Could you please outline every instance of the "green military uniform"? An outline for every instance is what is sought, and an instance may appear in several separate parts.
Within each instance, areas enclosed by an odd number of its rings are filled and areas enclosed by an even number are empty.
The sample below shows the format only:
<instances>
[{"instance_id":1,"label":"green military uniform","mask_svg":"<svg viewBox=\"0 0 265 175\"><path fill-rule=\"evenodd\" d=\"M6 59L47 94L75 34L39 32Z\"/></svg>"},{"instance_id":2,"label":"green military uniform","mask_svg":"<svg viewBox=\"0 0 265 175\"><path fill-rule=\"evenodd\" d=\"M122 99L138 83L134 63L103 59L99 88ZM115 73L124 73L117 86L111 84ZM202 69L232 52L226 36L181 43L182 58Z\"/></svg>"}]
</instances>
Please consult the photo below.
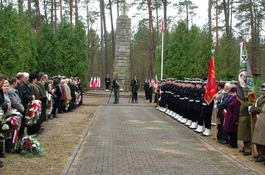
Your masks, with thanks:
<instances>
[{"instance_id":1,"label":"green military uniform","mask_svg":"<svg viewBox=\"0 0 265 175\"><path fill-rule=\"evenodd\" d=\"M257 122L256 123L254 128L252 142L256 144L256 146L258 154L260 160L265 160L265 140L264 136L265 130L265 96L260 96L262 97L258 98L256 104L250 110L251 113L257 114L258 118Z\"/></svg>"},{"instance_id":2,"label":"green military uniform","mask_svg":"<svg viewBox=\"0 0 265 175\"><path fill-rule=\"evenodd\" d=\"M251 124L250 115L248 111L248 106L246 106L243 104L241 104L240 109L239 115L238 130L238 140L239 140L243 141L244 145L243 149L244 151L245 152L250 153L251 151Z\"/></svg>"}]
</instances>

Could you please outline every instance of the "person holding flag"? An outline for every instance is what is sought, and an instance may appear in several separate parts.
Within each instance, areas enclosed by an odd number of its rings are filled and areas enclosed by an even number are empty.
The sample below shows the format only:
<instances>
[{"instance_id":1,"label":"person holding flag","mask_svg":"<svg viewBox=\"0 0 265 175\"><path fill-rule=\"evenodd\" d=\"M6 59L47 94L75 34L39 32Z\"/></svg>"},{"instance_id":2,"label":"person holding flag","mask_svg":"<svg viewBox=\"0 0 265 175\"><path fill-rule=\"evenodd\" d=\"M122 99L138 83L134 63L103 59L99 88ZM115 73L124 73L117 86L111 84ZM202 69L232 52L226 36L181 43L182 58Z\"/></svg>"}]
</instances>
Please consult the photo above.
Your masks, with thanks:
<instances>
[{"instance_id":1,"label":"person holding flag","mask_svg":"<svg viewBox=\"0 0 265 175\"><path fill-rule=\"evenodd\" d=\"M198 126L195 132L200 133L202 132L204 133L201 135L206 136L210 136L211 134L211 119L213 108L214 103L213 99L217 93L216 81L215 70L214 62L214 58L213 55L210 59L210 61L208 75L207 81L205 82L206 86L204 86L205 90L204 96L204 100L202 104L201 110L200 117L198 120ZM203 122L205 123L205 131L203 132Z\"/></svg>"},{"instance_id":2,"label":"person holding flag","mask_svg":"<svg viewBox=\"0 0 265 175\"><path fill-rule=\"evenodd\" d=\"M248 61L247 52L244 42L240 42L240 69L238 77L239 87L238 85L237 94L238 94L237 99L241 102L239 115L238 130L238 140L243 141L243 147L244 148L239 151L242 152L244 156L247 156L253 154L254 149L252 144L251 142L252 138L252 134L254 123L252 115L250 115L248 111L248 107L253 105L255 100L254 84L250 68Z\"/></svg>"}]
</instances>

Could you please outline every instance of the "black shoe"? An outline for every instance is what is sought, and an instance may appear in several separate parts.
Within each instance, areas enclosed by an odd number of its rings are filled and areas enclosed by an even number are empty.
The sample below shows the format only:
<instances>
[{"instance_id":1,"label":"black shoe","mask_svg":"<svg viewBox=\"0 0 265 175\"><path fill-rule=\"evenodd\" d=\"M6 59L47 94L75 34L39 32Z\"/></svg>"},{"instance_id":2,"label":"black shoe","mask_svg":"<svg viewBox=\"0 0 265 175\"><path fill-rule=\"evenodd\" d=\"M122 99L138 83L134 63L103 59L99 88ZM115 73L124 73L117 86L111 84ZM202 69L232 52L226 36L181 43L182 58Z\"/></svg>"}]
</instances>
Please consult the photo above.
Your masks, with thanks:
<instances>
[{"instance_id":1,"label":"black shoe","mask_svg":"<svg viewBox=\"0 0 265 175\"><path fill-rule=\"evenodd\" d=\"M264 162L265 160L260 158L258 158L254 161L257 162Z\"/></svg>"},{"instance_id":2,"label":"black shoe","mask_svg":"<svg viewBox=\"0 0 265 175\"><path fill-rule=\"evenodd\" d=\"M246 150L242 149L238 151L244 153L245 151Z\"/></svg>"},{"instance_id":3,"label":"black shoe","mask_svg":"<svg viewBox=\"0 0 265 175\"><path fill-rule=\"evenodd\" d=\"M259 155L257 155L253 156L254 159L258 159L259 157Z\"/></svg>"},{"instance_id":4,"label":"black shoe","mask_svg":"<svg viewBox=\"0 0 265 175\"><path fill-rule=\"evenodd\" d=\"M224 145L229 144L228 141L222 141L221 144Z\"/></svg>"},{"instance_id":5,"label":"black shoe","mask_svg":"<svg viewBox=\"0 0 265 175\"><path fill-rule=\"evenodd\" d=\"M6 158L5 154L1 153L0 156L0 158Z\"/></svg>"},{"instance_id":6,"label":"black shoe","mask_svg":"<svg viewBox=\"0 0 265 175\"><path fill-rule=\"evenodd\" d=\"M246 156L251 155L251 152L244 152L243 155Z\"/></svg>"},{"instance_id":7,"label":"black shoe","mask_svg":"<svg viewBox=\"0 0 265 175\"><path fill-rule=\"evenodd\" d=\"M53 118L59 118L59 116L58 115L54 115Z\"/></svg>"},{"instance_id":8,"label":"black shoe","mask_svg":"<svg viewBox=\"0 0 265 175\"><path fill-rule=\"evenodd\" d=\"M0 168L3 167L3 164L0 160Z\"/></svg>"}]
</instances>

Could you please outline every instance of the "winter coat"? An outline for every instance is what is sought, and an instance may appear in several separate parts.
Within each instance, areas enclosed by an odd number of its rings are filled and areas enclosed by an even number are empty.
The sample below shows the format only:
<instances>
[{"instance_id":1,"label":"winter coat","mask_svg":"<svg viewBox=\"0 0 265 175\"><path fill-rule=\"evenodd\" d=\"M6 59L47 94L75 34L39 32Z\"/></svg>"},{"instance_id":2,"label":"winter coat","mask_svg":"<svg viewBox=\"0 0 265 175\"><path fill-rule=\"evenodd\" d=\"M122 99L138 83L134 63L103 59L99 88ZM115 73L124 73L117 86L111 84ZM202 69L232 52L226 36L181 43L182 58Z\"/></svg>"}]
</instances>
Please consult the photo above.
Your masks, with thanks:
<instances>
[{"instance_id":1,"label":"winter coat","mask_svg":"<svg viewBox=\"0 0 265 175\"><path fill-rule=\"evenodd\" d=\"M230 102L227 107L227 111L224 125L224 130L228 132L237 133L238 127L237 129L239 115L240 103L237 99L236 96L237 98L236 94L235 96L232 96Z\"/></svg>"},{"instance_id":2,"label":"winter coat","mask_svg":"<svg viewBox=\"0 0 265 175\"><path fill-rule=\"evenodd\" d=\"M257 102L254 108L253 106L251 109L252 114L253 113L257 113L258 115L258 119L255 124L254 129L253 135L252 142L256 144L263 145L265 146L265 139L264 135L265 131L265 97L260 97Z\"/></svg>"},{"instance_id":3,"label":"winter coat","mask_svg":"<svg viewBox=\"0 0 265 175\"><path fill-rule=\"evenodd\" d=\"M245 141L251 141L251 124L250 115L248 111L248 106L246 106L243 104L241 104L240 107L239 117L238 128L238 140Z\"/></svg>"}]
</instances>

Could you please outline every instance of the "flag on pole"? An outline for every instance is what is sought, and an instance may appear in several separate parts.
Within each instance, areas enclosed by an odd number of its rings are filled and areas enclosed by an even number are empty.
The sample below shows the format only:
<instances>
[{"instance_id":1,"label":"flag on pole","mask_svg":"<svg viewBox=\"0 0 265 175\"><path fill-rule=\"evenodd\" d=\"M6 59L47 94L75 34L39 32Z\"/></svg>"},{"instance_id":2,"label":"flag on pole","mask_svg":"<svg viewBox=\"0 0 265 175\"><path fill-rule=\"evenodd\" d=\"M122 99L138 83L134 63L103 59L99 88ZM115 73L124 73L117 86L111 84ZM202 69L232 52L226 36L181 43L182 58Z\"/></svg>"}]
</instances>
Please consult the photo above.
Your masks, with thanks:
<instances>
[{"instance_id":1,"label":"flag on pole","mask_svg":"<svg viewBox=\"0 0 265 175\"><path fill-rule=\"evenodd\" d=\"M256 96L255 98L254 82L251 70L249 63L247 51L246 46L244 42L241 42L240 45L240 69L238 77L239 85L237 94L238 94L237 98L240 102L246 106L250 106L255 102ZM255 119L257 119L257 117L255 114Z\"/></svg>"},{"instance_id":2,"label":"flag on pole","mask_svg":"<svg viewBox=\"0 0 265 175\"><path fill-rule=\"evenodd\" d=\"M216 78L215 73L214 58L213 55L210 59L209 69L208 74L207 83L205 91L204 98L208 105L209 104L210 104L214 97L217 93Z\"/></svg>"},{"instance_id":3,"label":"flag on pole","mask_svg":"<svg viewBox=\"0 0 265 175\"><path fill-rule=\"evenodd\" d=\"M161 33L164 33L165 29L164 24L164 17L161 22Z\"/></svg>"},{"instance_id":4,"label":"flag on pole","mask_svg":"<svg viewBox=\"0 0 265 175\"><path fill-rule=\"evenodd\" d=\"M100 77L98 77L97 80L97 88L101 89L100 88Z\"/></svg>"},{"instance_id":5,"label":"flag on pole","mask_svg":"<svg viewBox=\"0 0 265 175\"><path fill-rule=\"evenodd\" d=\"M90 88L93 88L94 80L93 82L93 77L91 77L90 84Z\"/></svg>"},{"instance_id":6,"label":"flag on pole","mask_svg":"<svg viewBox=\"0 0 265 175\"><path fill-rule=\"evenodd\" d=\"M95 89L97 85L97 78L95 76L94 79L93 89Z\"/></svg>"}]
</instances>

